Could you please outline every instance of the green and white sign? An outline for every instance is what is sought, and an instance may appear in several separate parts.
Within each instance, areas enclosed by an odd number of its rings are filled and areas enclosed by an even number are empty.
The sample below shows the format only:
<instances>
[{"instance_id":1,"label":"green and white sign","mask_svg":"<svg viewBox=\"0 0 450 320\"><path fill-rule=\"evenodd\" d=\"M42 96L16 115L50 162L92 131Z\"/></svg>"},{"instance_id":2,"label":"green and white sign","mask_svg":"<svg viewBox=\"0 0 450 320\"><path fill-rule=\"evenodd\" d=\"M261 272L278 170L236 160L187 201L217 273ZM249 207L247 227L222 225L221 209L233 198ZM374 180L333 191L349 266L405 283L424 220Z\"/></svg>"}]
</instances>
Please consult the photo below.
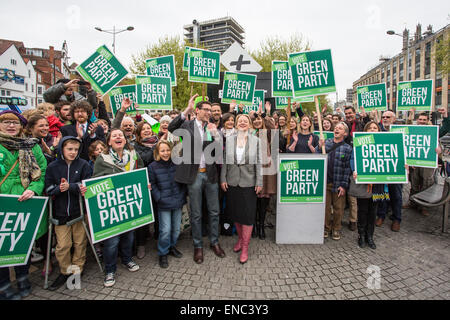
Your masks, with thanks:
<instances>
[{"instance_id":1,"label":"green and white sign","mask_svg":"<svg viewBox=\"0 0 450 320\"><path fill-rule=\"evenodd\" d=\"M194 48L190 48L189 53L189 67L188 82L196 82L214 84L218 85L220 82L220 53L218 52L211 51Z\"/></svg>"},{"instance_id":2,"label":"green and white sign","mask_svg":"<svg viewBox=\"0 0 450 320\"><path fill-rule=\"evenodd\" d=\"M279 195L280 203L324 203L325 199L324 191L325 171L325 159L279 159Z\"/></svg>"},{"instance_id":3,"label":"green and white sign","mask_svg":"<svg viewBox=\"0 0 450 320\"><path fill-rule=\"evenodd\" d=\"M249 106L244 106L243 111L244 114L248 114L252 111L258 111L258 108L261 101L264 109L265 93L265 91L263 90L255 90L253 101L253 104Z\"/></svg>"},{"instance_id":4,"label":"green and white sign","mask_svg":"<svg viewBox=\"0 0 450 320\"><path fill-rule=\"evenodd\" d=\"M323 134L324 140L330 139L334 139L334 132L330 131L323 131ZM320 131L315 131L312 133L320 137Z\"/></svg>"},{"instance_id":5,"label":"green and white sign","mask_svg":"<svg viewBox=\"0 0 450 320\"><path fill-rule=\"evenodd\" d=\"M379 184L384 183L394 184L407 183L408 181L405 167L406 161L406 156L403 143L403 133L399 132L353 132L353 149L357 176L356 183L375 183Z\"/></svg>"},{"instance_id":6,"label":"green and white sign","mask_svg":"<svg viewBox=\"0 0 450 320\"><path fill-rule=\"evenodd\" d=\"M76 67L76 71L87 81L89 82L94 90L104 95L123 79L128 73L126 69L106 46L104 45L99 48L86 60L78 66Z\"/></svg>"},{"instance_id":7,"label":"green and white sign","mask_svg":"<svg viewBox=\"0 0 450 320\"><path fill-rule=\"evenodd\" d=\"M408 111L412 108L414 108L418 111L432 111L433 82L434 80L415 80L417 81L400 82L398 83L397 92L397 111Z\"/></svg>"},{"instance_id":8,"label":"green and white sign","mask_svg":"<svg viewBox=\"0 0 450 320\"><path fill-rule=\"evenodd\" d=\"M189 54L191 47L186 46L185 49L183 59L183 63L182 70L188 72L189 70Z\"/></svg>"},{"instance_id":9,"label":"green and white sign","mask_svg":"<svg viewBox=\"0 0 450 320\"><path fill-rule=\"evenodd\" d=\"M292 81L291 72L287 61L278 61L274 60L276 61L272 61L272 97L292 97Z\"/></svg>"},{"instance_id":10,"label":"green and white sign","mask_svg":"<svg viewBox=\"0 0 450 320\"><path fill-rule=\"evenodd\" d=\"M150 192L148 188L148 177L147 168L139 169L138 170L83 180L83 184L87 187L87 191L85 195L85 200L89 221L91 235L94 243L110 238L148 224L154 222L154 216Z\"/></svg>"},{"instance_id":11,"label":"green and white sign","mask_svg":"<svg viewBox=\"0 0 450 320\"><path fill-rule=\"evenodd\" d=\"M137 99L136 94L136 85L127 85L125 86L118 86L114 88L108 93L110 101L111 110L114 118L119 109L121 108L121 104L123 99L128 98L132 101L132 105L126 110L126 115L135 115L137 111L136 111L135 107Z\"/></svg>"},{"instance_id":12,"label":"green and white sign","mask_svg":"<svg viewBox=\"0 0 450 320\"><path fill-rule=\"evenodd\" d=\"M391 132L404 132L404 144L406 152L406 163L410 166L430 168L437 168L438 164L438 156L435 150L438 146L439 126L423 125L391 125Z\"/></svg>"},{"instance_id":13,"label":"green and white sign","mask_svg":"<svg viewBox=\"0 0 450 320\"><path fill-rule=\"evenodd\" d=\"M146 65L146 69L147 75L151 76L166 77L170 77L172 87L177 85L176 77L175 60L174 55L165 56L154 58L148 59L145 61Z\"/></svg>"},{"instance_id":14,"label":"green and white sign","mask_svg":"<svg viewBox=\"0 0 450 320\"><path fill-rule=\"evenodd\" d=\"M275 97L275 101L276 109L285 109L287 106L288 108L288 98L286 97ZM291 105L293 102L302 103L314 102L314 96L307 96L305 97L295 98L291 98Z\"/></svg>"},{"instance_id":15,"label":"green and white sign","mask_svg":"<svg viewBox=\"0 0 450 320\"><path fill-rule=\"evenodd\" d=\"M141 110L172 110L172 96L171 79L168 77L144 76L137 75L136 78L136 86L135 84L137 99L137 104Z\"/></svg>"},{"instance_id":16,"label":"green and white sign","mask_svg":"<svg viewBox=\"0 0 450 320\"><path fill-rule=\"evenodd\" d=\"M21 196L1 194L0 199L1 206L0 213L0 267L5 267L23 265L27 263L40 224L47 204L48 198L35 196L26 201L20 202L17 199Z\"/></svg>"},{"instance_id":17,"label":"green and white sign","mask_svg":"<svg viewBox=\"0 0 450 320\"><path fill-rule=\"evenodd\" d=\"M386 82L381 84L377 84L357 87L357 99L359 108L363 107L366 112L369 112L373 110L382 111L387 110L387 103L386 86Z\"/></svg>"},{"instance_id":18,"label":"green and white sign","mask_svg":"<svg viewBox=\"0 0 450 320\"><path fill-rule=\"evenodd\" d=\"M226 71L224 74L223 90L221 102L224 103L231 103L234 99L237 104L252 105L256 83L257 76L248 74L231 72Z\"/></svg>"},{"instance_id":19,"label":"green and white sign","mask_svg":"<svg viewBox=\"0 0 450 320\"><path fill-rule=\"evenodd\" d=\"M289 54L288 62L292 77L293 97L312 96L327 94L336 91L335 80L331 54L331 50L326 50L302 52Z\"/></svg>"}]
</instances>

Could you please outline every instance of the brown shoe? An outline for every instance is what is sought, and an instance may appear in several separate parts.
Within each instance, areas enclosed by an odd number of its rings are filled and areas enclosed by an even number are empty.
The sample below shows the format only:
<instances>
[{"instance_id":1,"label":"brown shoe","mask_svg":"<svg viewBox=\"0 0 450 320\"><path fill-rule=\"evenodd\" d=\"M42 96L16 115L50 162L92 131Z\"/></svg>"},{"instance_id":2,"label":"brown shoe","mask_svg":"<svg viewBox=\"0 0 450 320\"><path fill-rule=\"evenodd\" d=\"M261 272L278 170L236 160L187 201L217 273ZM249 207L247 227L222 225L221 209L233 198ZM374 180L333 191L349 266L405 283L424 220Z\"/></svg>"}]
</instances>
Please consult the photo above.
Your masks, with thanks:
<instances>
[{"instance_id":1,"label":"brown shoe","mask_svg":"<svg viewBox=\"0 0 450 320\"><path fill-rule=\"evenodd\" d=\"M378 227L381 227L384 221L385 220L379 217L376 219L375 225Z\"/></svg>"},{"instance_id":2,"label":"brown shoe","mask_svg":"<svg viewBox=\"0 0 450 320\"><path fill-rule=\"evenodd\" d=\"M350 220L348 227L349 225L349 229L352 231L356 231L357 227L357 223L355 222L351 222Z\"/></svg>"},{"instance_id":3,"label":"brown shoe","mask_svg":"<svg viewBox=\"0 0 450 320\"><path fill-rule=\"evenodd\" d=\"M394 221L393 222L391 226L391 230L395 232L399 232L400 230L400 222L396 220Z\"/></svg>"},{"instance_id":4,"label":"brown shoe","mask_svg":"<svg viewBox=\"0 0 450 320\"><path fill-rule=\"evenodd\" d=\"M201 264L203 261L203 249L201 248L194 248L194 260L197 264Z\"/></svg>"},{"instance_id":5,"label":"brown shoe","mask_svg":"<svg viewBox=\"0 0 450 320\"><path fill-rule=\"evenodd\" d=\"M221 258L225 257L225 253L222 248L221 248L219 244L217 244L213 246L213 245L210 246L213 251L214 251L215 255Z\"/></svg>"}]
</instances>

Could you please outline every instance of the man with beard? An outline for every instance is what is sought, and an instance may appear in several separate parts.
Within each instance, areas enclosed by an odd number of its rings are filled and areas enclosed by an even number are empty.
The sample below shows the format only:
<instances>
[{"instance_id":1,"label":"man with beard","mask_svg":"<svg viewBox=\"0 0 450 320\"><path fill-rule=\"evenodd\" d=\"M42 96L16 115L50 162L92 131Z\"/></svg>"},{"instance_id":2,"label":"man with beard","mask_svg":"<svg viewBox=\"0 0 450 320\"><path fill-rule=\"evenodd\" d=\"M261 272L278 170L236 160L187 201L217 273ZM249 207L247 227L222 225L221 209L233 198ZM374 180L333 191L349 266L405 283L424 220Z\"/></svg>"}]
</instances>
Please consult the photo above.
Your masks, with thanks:
<instances>
[{"instance_id":1,"label":"man with beard","mask_svg":"<svg viewBox=\"0 0 450 320\"><path fill-rule=\"evenodd\" d=\"M70 112L70 102L66 101L59 101L54 105L55 107L56 114L61 122L65 125L70 124L72 119Z\"/></svg>"},{"instance_id":2,"label":"man with beard","mask_svg":"<svg viewBox=\"0 0 450 320\"><path fill-rule=\"evenodd\" d=\"M97 124L99 123L91 123L88 121L92 114L92 106L86 101L81 100L73 102L70 107L70 113L73 120L72 124L63 126L61 129L62 136L71 136L78 137L82 142L82 149L80 153L80 158L89 161L89 155L88 151L89 147L94 141L99 140L105 142L104 132L102 127Z\"/></svg>"}]
</instances>

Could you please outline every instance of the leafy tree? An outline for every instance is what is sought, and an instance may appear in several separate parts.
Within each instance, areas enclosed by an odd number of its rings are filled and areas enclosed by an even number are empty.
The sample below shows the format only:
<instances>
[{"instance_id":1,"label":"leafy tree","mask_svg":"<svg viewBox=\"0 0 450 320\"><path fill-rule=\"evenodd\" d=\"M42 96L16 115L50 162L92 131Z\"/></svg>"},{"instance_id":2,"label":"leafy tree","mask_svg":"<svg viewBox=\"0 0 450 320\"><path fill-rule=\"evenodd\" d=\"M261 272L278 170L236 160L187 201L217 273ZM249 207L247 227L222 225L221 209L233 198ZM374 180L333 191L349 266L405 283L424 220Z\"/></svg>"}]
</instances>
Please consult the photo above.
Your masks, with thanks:
<instances>
[{"instance_id":1,"label":"leafy tree","mask_svg":"<svg viewBox=\"0 0 450 320\"><path fill-rule=\"evenodd\" d=\"M199 83L188 82L188 73L182 70L185 46L196 47L201 47L180 40L179 36L172 37L166 36L159 39L157 43L149 45L144 51L136 55L132 55L132 64L130 68L132 72L137 75L146 75L145 59L174 54L177 83L177 87L172 87L172 100L174 109L184 110L190 98L191 90L191 86L193 86L193 94L197 93L200 95L202 92L202 85ZM131 79L132 83L134 83L134 79Z\"/></svg>"},{"instance_id":2,"label":"leafy tree","mask_svg":"<svg viewBox=\"0 0 450 320\"><path fill-rule=\"evenodd\" d=\"M290 53L306 51L310 50L311 46L309 41L305 40L302 35L298 34L293 34L288 40L284 40L278 36L274 36L268 37L260 43L260 48L257 50L251 53L252 57L263 67L262 72L271 72L271 66L272 60L278 60L287 61L289 52Z\"/></svg>"},{"instance_id":3,"label":"leafy tree","mask_svg":"<svg viewBox=\"0 0 450 320\"><path fill-rule=\"evenodd\" d=\"M435 58L436 60L436 66L439 71L442 71L443 75L448 74L450 74L450 34L447 34L447 36L438 40L436 46Z\"/></svg>"}]
</instances>

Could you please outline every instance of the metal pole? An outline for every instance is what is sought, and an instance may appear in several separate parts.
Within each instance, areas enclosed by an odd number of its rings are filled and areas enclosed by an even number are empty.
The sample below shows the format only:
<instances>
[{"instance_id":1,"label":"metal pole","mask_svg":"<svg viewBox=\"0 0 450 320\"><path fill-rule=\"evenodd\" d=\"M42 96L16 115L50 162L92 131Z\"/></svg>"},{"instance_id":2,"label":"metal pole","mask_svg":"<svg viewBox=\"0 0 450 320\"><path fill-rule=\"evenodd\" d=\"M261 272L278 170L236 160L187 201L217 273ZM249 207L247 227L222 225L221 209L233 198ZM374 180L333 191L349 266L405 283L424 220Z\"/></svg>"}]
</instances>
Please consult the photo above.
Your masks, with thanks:
<instances>
[{"instance_id":1,"label":"metal pole","mask_svg":"<svg viewBox=\"0 0 450 320\"><path fill-rule=\"evenodd\" d=\"M113 26L113 52L115 55L115 33L116 35L115 30L115 26Z\"/></svg>"},{"instance_id":2,"label":"metal pole","mask_svg":"<svg viewBox=\"0 0 450 320\"><path fill-rule=\"evenodd\" d=\"M49 225L48 232L48 242L47 246L46 265L45 278L44 285L44 289L48 289L48 282L49 270L51 255L51 249L52 229L52 219L50 219L51 216L52 218L52 207L53 209L52 202L53 201L52 197L49 197L49 222L48 220Z\"/></svg>"}]
</instances>

